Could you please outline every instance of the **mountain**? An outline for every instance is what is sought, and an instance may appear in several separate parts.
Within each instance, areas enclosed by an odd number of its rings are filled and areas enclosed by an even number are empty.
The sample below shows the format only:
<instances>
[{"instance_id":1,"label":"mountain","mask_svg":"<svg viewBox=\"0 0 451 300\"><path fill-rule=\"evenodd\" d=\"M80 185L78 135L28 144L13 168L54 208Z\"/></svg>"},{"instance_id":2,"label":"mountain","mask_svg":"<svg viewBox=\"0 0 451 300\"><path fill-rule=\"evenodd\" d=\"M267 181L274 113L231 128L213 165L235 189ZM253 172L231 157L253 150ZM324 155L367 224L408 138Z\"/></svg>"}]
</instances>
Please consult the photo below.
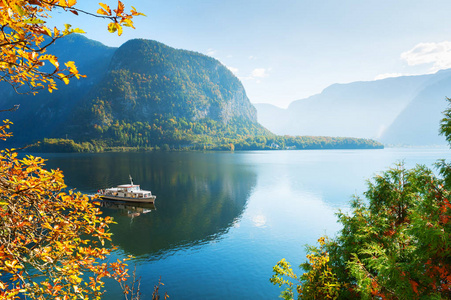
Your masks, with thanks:
<instances>
[{"instance_id":1,"label":"mountain","mask_svg":"<svg viewBox=\"0 0 451 300\"><path fill-rule=\"evenodd\" d=\"M74 60L80 72L87 75L87 79L73 80L67 86L61 83L58 90L50 94L43 90L36 96L15 94L8 85L0 85L0 107L9 108L16 104L22 105L19 110L3 115L15 123L13 129L15 136L10 141L15 148L41 140L28 150L37 151L102 151L106 149L123 149L127 147L137 149L218 149L222 150L245 149L284 149L377 148L383 146L371 140L345 139L318 137L278 137L257 122L257 111L247 97L243 86L236 76L217 60L199 53L170 47L156 41L137 39L128 41L118 48L108 47L79 35L72 35L58 41L47 50L59 57L61 61Z\"/></svg>"},{"instance_id":2,"label":"mountain","mask_svg":"<svg viewBox=\"0 0 451 300\"><path fill-rule=\"evenodd\" d=\"M155 41L137 39L129 41L118 48L108 47L79 35L72 35L58 41L49 48L49 52L58 56L61 61L74 60L80 72L87 75L87 79L74 80L68 85L60 84L57 91L51 94L43 90L35 96L29 95L17 95L6 83L0 86L0 105L7 108L17 104L21 104L20 110L4 115L14 122L15 136L11 141L17 144L27 143L45 138L63 138L67 137L81 141L102 140L102 145L121 146L144 146L180 143L190 144L194 142L213 143L211 137L220 133L230 138L237 134L250 135L267 135L271 133L256 122L256 110L250 102L241 83L228 69L215 59L195 52L175 49Z\"/></svg>"},{"instance_id":3,"label":"mountain","mask_svg":"<svg viewBox=\"0 0 451 300\"><path fill-rule=\"evenodd\" d=\"M446 140L444 136L439 135L439 127L440 121L443 117L442 112L447 108L448 102L445 100L447 96L451 97L451 75L449 71L444 71L439 74L436 82L432 83L417 94L407 106L381 136L380 139L383 143L395 145L399 144L416 145L435 145L446 144Z\"/></svg>"},{"instance_id":4,"label":"mountain","mask_svg":"<svg viewBox=\"0 0 451 300\"><path fill-rule=\"evenodd\" d=\"M115 51L104 77L87 95L74 118L70 119L67 126L62 129L78 140L94 139L108 141L108 146L118 146L149 147L167 145L172 147L207 148L219 146L229 148L244 136L269 136L270 132L257 123L256 109L250 102L240 81L220 62L212 58L195 52L173 48L155 41L136 39L125 43Z\"/></svg>"},{"instance_id":5,"label":"mountain","mask_svg":"<svg viewBox=\"0 0 451 300\"><path fill-rule=\"evenodd\" d=\"M141 40L132 40L117 48L108 47L79 35L71 35L58 41L49 48L49 52L58 56L61 61L74 60L80 72L87 75L87 79L73 80L67 86L61 83L56 91L51 94L43 90L35 96L16 94L6 83L0 86L0 105L7 108L17 104L21 104L20 110L4 115L14 122L15 136L11 141L19 144L27 143L44 138L60 138L67 137L82 140L99 139L112 140L119 136L129 135L131 141L124 141L113 144L138 146L136 137L149 132L148 127L158 127L159 142L173 143L178 137L164 135L177 128L181 132L188 129L202 131L206 130L219 131L226 127L231 130L230 136L237 133L257 135L261 134L266 135L270 133L257 123L256 109L251 104L240 81L224 66L214 59L198 53L172 48L155 41ZM154 144L151 141L140 145Z\"/></svg>"},{"instance_id":6,"label":"mountain","mask_svg":"<svg viewBox=\"0 0 451 300\"><path fill-rule=\"evenodd\" d=\"M126 42L117 50L112 58L107 75L91 96L95 104L97 99L109 100L112 109L108 112L120 111L120 115L114 116L120 119L145 121L151 119L154 114L170 114L176 117L183 117L193 121L208 118L225 123L229 122L234 118L243 118L252 122L256 122L256 110L250 102L241 83L228 69L213 58L197 53L184 50L175 49L155 41L138 39ZM100 123L105 124L110 120L102 119Z\"/></svg>"},{"instance_id":7,"label":"mountain","mask_svg":"<svg viewBox=\"0 0 451 300\"><path fill-rule=\"evenodd\" d=\"M445 70L434 74L415 76L408 76L365 82L355 82L347 84L335 84L327 88L320 94L301 100L295 101L286 109L282 109L266 104L255 104L258 111L258 121L267 128L277 134L306 135L349 136L375 139L387 144L406 145L420 145L445 144L444 138L438 136L439 122L441 118L441 113L446 105L445 97L451 95L451 70Z\"/></svg>"},{"instance_id":8,"label":"mountain","mask_svg":"<svg viewBox=\"0 0 451 300\"><path fill-rule=\"evenodd\" d=\"M113 55L109 68L105 76L89 94L84 103L80 115L85 116L86 120L75 118L72 123L80 125L77 131L90 132L101 127L102 131L98 138L108 137L108 132L114 124L124 122L128 124L140 122L146 122L151 126L164 119L183 120L183 125L190 123L211 120L219 126L228 126L245 123L247 128L263 134L268 133L256 121L257 117L256 110L250 102L241 83L228 69L213 58L197 53L184 50L175 49L155 41L137 39L126 42Z\"/></svg>"},{"instance_id":9,"label":"mountain","mask_svg":"<svg viewBox=\"0 0 451 300\"><path fill-rule=\"evenodd\" d=\"M88 76L80 80L72 79L69 85L60 82L57 90L51 94L44 90L35 95L23 94L18 94L8 85L4 83L0 85L0 107L5 108L9 108L16 104L20 104L20 109L14 112L2 114L2 118L8 118L14 123L13 128L14 136L10 141L19 146L32 141L48 137L55 137L56 132L62 127L64 127L67 121L80 104L82 100L89 91L94 88L103 77L116 48L107 47L99 42L88 39L83 36L74 34L58 40L49 48L49 52L58 56L61 64L70 60L74 60L80 73Z\"/></svg>"}]
</instances>

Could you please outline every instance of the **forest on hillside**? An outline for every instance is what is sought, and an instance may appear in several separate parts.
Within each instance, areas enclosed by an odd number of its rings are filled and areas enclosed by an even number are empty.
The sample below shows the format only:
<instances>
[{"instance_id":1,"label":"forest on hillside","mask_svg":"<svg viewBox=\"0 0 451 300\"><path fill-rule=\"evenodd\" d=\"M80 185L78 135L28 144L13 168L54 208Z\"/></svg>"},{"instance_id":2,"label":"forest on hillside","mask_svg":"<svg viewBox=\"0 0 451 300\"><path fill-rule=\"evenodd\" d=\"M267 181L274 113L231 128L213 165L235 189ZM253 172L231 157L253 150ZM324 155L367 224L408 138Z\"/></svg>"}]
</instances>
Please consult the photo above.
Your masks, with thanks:
<instances>
[{"instance_id":1,"label":"forest on hillside","mask_svg":"<svg viewBox=\"0 0 451 300\"><path fill-rule=\"evenodd\" d=\"M283 136L274 135L262 127L248 120L237 118L233 119L227 124L210 119L206 119L196 122L189 121L184 118L177 118L173 116L167 117L160 116L151 124L147 122L139 122L128 123L123 120L121 122L117 121L110 126L105 126L94 125L89 134L91 138L83 141L63 138L47 138L33 144L27 151L44 152L91 152L116 151L189 150L282 150L286 149L295 150L320 149L381 149L383 145L373 140L365 139L333 137Z\"/></svg>"}]
</instances>

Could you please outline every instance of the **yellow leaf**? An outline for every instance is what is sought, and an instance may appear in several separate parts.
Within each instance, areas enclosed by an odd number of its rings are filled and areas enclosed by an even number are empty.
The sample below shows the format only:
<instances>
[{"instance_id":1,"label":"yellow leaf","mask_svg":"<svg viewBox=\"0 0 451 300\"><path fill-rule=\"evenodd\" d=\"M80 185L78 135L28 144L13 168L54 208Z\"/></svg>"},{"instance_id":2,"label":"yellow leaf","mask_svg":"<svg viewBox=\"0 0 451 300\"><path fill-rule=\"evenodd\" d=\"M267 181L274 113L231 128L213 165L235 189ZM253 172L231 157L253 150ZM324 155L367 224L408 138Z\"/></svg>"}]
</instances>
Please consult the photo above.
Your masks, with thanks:
<instances>
[{"instance_id":1,"label":"yellow leaf","mask_svg":"<svg viewBox=\"0 0 451 300\"><path fill-rule=\"evenodd\" d=\"M112 33L116 32L117 30L117 26L116 26L117 24L112 22L108 24L108 31Z\"/></svg>"},{"instance_id":2,"label":"yellow leaf","mask_svg":"<svg viewBox=\"0 0 451 300\"><path fill-rule=\"evenodd\" d=\"M124 19L120 22L124 24L122 25L125 26L135 28L133 25L133 22L129 19Z\"/></svg>"},{"instance_id":3,"label":"yellow leaf","mask_svg":"<svg viewBox=\"0 0 451 300\"><path fill-rule=\"evenodd\" d=\"M68 0L67 3L68 6L70 7L74 6L77 2L77 0Z\"/></svg>"},{"instance_id":4,"label":"yellow leaf","mask_svg":"<svg viewBox=\"0 0 451 300\"><path fill-rule=\"evenodd\" d=\"M42 27L42 28L48 36L52 36L52 34L50 30L50 29L45 26Z\"/></svg>"},{"instance_id":5,"label":"yellow leaf","mask_svg":"<svg viewBox=\"0 0 451 300\"><path fill-rule=\"evenodd\" d=\"M108 16L108 14L104 9L100 8L97 10L97 14L104 15Z\"/></svg>"},{"instance_id":6,"label":"yellow leaf","mask_svg":"<svg viewBox=\"0 0 451 300\"><path fill-rule=\"evenodd\" d=\"M120 24L116 24L117 30L118 32L118 36L121 36L123 31L122 26Z\"/></svg>"},{"instance_id":7,"label":"yellow leaf","mask_svg":"<svg viewBox=\"0 0 451 300\"><path fill-rule=\"evenodd\" d=\"M138 16L143 15L141 16L146 16L145 14L138 12L137 11L135 7L131 6L132 7L132 11L131 9L132 16Z\"/></svg>"},{"instance_id":8,"label":"yellow leaf","mask_svg":"<svg viewBox=\"0 0 451 300\"><path fill-rule=\"evenodd\" d=\"M50 56L50 54L48 59L57 69L59 68L59 64L57 60L56 56Z\"/></svg>"},{"instance_id":9,"label":"yellow leaf","mask_svg":"<svg viewBox=\"0 0 451 300\"><path fill-rule=\"evenodd\" d=\"M111 15L111 10L109 6L103 3L99 3L100 6L107 12L108 12L108 15Z\"/></svg>"},{"instance_id":10,"label":"yellow leaf","mask_svg":"<svg viewBox=\"0 0 451 300\"><path fill-rule=\"evenodd\" d=\"M68 67L70 70L75 69L76 71L76 67L74 61L69 61L65 63L66 67Z\"/></svg>"},{"instance_id":11,"label":"yellow leaf","mask_svg":"<svg viewBox=\"0 0 451 300\"><path fill-rule=\"evenodd\" d=\"M73 26L69 24L64 24L65 26L65 30L63 31L63 35L67 35L70 34L72 30L70 28Z\"/></svg>"},{"instance_id":12,"label":"yellow leaf","mask_svg":"<svg viewBox=\"0 0 451 300\"><path fill-rule=\"evenodd\" d=\"M66 85L69 84L69 80L66 75L62 73L58 73L58 76L63 80Z\"/></svg>"},{"instance_id":13,"label":"yellow leaf","mask_svg":"<svg viewBox=\"0 0 451 300\"><path fill-rule=\"evenodd\" d=\"M82 34L87 33L85 31L79 28L77 28L73 29L73 32L76 33Z\"/></svg>"}]
</instances>

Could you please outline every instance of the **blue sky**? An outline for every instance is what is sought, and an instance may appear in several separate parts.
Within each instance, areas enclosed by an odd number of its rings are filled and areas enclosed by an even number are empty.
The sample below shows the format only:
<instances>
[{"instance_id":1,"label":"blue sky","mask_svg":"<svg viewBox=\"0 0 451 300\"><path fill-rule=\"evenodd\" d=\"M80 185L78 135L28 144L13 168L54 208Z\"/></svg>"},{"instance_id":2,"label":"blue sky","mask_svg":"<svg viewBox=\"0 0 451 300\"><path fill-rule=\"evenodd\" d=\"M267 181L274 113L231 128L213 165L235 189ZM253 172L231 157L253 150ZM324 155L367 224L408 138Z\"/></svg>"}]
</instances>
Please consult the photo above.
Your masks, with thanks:
<instances>
[{"instance_id":1,"label":"blue sky","mask_svg":"<svg viewBox=\"0 0 451 300\"><path fill-rule=\"evenodd\" d=\"M60 13L54 15L54 22L66 22L83 29L87 32L86 36L110 46L119 46L128 39L137 38L153 39L174 47L204 53L217 59L234 72L244 85L249 99L254 103L269 103L282 107L288 106L290 102L318 93L331 84L371 80L392 76L424 74L451 67L451 0L419 0L359 0L221 0L122 0L128 9L133 6L148 16L135 19L136 30L127 29L121 37L107 33L105 21ZM92 12L98 9L98 1L78 0L80 7ZM114 7L118 1L102 1Z\"/></svg>"}]
</instances>

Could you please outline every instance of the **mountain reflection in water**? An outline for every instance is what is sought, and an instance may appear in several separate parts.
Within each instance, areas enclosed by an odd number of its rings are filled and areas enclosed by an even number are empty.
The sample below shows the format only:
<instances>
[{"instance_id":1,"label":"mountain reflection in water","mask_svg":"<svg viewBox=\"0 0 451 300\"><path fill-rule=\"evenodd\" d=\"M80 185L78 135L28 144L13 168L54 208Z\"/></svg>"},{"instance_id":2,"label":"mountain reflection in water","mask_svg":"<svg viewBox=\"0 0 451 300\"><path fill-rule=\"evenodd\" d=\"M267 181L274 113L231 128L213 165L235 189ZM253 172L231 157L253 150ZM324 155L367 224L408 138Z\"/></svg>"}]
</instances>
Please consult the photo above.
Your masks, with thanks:
<instances>
[{"instance_id":1,"label":"mountain reflection in water","mask_svg":"<svg viewBox=\"0 0 451 300\"><path fill-rule=\"evenodd\" d=\"M127 254L152 260L159 259L175 250L200 244L219 238L239 219L245 207L248 198L257 181L257 176L251 169L232 163L215 153L158 153L119 153L75 155L52 155L47 163L48 168L61 168L65 175L66 184L83 192L92 193L98 189L127 183L129 173L133 176L135 184L140 184L142 189L150 190L157 196L155 205L159 209L146 214L136 210L132 222L129 218L134 215L129 210L105 207L101 208L105 214L114 217L116 224L109 226L113 236L112 242Z\"/></svg>"},{"instance_id":2,"label":"mountain reflection in water","mask_svg":"<svg viewBox=\"0 0 451 300\"><path fill-rule=\"evenodd\" d=\"M314 245L321 235L333 236L340 228L335 214L339 208L346 213L349 209L349 200L352 195L361 195L367 188L364 181L401 159L409 168L418 163L430 166L439 158L451 159L451 154L448 149L398 149L388 148L383 150L340 150L227 152L209 153L192 152L186 153L175 152L79 154L45 154L50 168L60 168L64 171L67 185L89 194L94 193L99 189L128 183L128 174L132 175L135 183L156 195L156 210L130 217L131 210L123 209L102 208L106 214L114 216L118 224L110 226L113 233L113 243L120 247L112 255L111 260L125 258L129 253L137 257L129 262L130 270L136 265L144 299L150 299L155 285L161 276L163 284L160 291L166 291L172 299L277 299L281 290L269 282L273 267L281 258L285 258L295 266L305 262L305 244ZM102 299L123 300L122 291L114 281L106 284L107 293Z\"/></svg>"}]
</instances>

